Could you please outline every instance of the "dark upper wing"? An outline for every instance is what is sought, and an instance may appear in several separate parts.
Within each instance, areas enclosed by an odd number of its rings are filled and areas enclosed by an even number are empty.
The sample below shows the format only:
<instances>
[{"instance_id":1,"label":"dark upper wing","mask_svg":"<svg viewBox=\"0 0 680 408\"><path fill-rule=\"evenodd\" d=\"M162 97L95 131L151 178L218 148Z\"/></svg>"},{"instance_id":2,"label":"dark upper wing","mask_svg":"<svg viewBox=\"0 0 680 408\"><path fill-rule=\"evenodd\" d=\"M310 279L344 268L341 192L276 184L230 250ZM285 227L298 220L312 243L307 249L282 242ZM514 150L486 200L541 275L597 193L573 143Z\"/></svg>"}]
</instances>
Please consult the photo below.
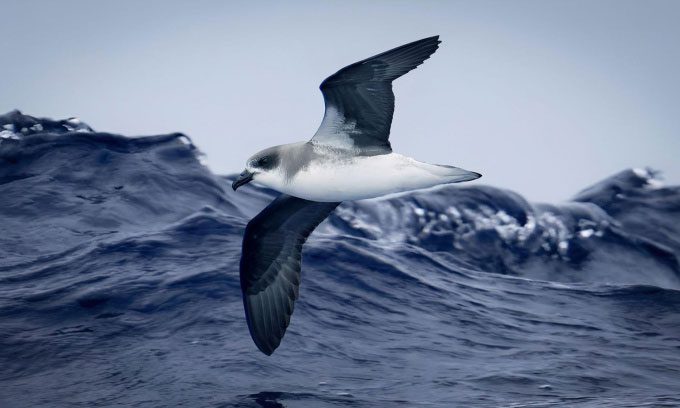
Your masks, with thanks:
<instances>
[{"instance_id":1,"label":"dark upper wing","mask_svg":"<svg viewBox=\"0 0 680 408\"><path fill-rule=\"evenodd\" d=\"M358 154L365 155L383 154L391 152L389 137L394 108L394 95L392 91L392 81L420 65L436 51L440 42L437 35L407 44L350 65L340 70L322 82L320 88L323 94L325 103L325 113L322 123L312 139L313 143L328 145L339 148L358 150Z\"/></svg>"},{"instance_id":2,"label":"dark upper wing","mask_svg":"<svg viewBox=\"0 0 680 408\"><path fill-rule=\"evenodd\" d=\"M240 267L240 279L244 305L249 331L257 347L265 354L271 355L278 346L288 326L299 291L302 246L310 234L340 203L330 203L310 201L282 194L248 223L244 234Z\"/></svg>"}]
</instances>

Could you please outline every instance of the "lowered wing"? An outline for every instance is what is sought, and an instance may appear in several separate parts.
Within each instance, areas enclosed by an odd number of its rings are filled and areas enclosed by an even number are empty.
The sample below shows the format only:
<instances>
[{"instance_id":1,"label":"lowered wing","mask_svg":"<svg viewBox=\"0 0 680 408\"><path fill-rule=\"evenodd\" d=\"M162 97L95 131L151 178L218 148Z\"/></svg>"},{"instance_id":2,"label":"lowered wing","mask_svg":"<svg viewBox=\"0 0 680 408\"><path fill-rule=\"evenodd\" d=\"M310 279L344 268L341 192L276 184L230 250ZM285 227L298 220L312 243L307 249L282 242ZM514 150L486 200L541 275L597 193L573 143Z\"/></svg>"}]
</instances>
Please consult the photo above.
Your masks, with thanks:
<instances>
[{"instance_id":1,"label":"lowered wing","mask_svg":"<svg viewBox=\"0 0 680 408\"><path fill-rule=\"evenodd\" d=\"M250 334L256 345L264 354L271 355L279 345L289 323L298 295L300 280L302 246L311 233L340 203L314 202L282 194L247 224L243 240L240 264L240 280L246 317Z\"/></svg>"}]
</instances>

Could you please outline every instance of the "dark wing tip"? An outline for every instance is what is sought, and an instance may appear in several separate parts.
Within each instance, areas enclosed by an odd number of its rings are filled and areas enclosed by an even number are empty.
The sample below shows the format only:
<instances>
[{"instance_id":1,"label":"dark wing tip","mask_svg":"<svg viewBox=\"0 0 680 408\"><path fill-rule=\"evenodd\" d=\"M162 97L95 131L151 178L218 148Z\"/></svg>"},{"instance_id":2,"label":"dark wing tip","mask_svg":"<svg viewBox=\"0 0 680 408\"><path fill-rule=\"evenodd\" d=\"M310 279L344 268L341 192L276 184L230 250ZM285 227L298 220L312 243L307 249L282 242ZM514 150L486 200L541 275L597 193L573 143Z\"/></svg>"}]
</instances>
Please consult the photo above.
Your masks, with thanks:
<instances>
[{"instance_id":1,"label":"dark wing tip","mask_svg":"<svg viewBox=\"0 0 680 408\"><path fill-rule=\"evenodd\" d=\"M276 345L273 345L266 341L259 341L251 332L251 336L253 339L255 344L259 350L263 353L268 356L271 356L276 349L280 343L280 338Z\"/></svg>"},{"instance_id":2,"label":"dark wing tip","mask_svg":"<svg viewBox=\"0 0 680 408\"><path fill-rule=\"evenodd\" d=\"M263 353L268 356L272 355L273 353L279 345L283 336L284 335L278 336L271 332L271 327L265 327L264 316L265 312L261 310L253 310L258 307L253 303L254 299L247 294L243 293L244 307L246 315L246 319L250 335L257 348Z\"/></svg>"},{"instance_id":3,"label":"dark wing tip","mask_svg":"<svg viewBox=\"0 0 680 408\"><path fill-rule=\"evenodd\" d=\"M438 47L438 44L441 44L442 40L439 40L440 36L438 35L434 35L434 36L423 38L423 39L412 42L411 44L421 43L431 43Z\"/></svg>"},{"instance_id":4,"label":"dark wing tip","mask_svg":"<svg viewBox=\"0 0 680 408\"><path fill-rule=\"evenodd\" d=\"M247 224L243 240L240 264L240 282L247 324L251 336L258 349L266 355L271 355L279 346L289 324L294 308L294 302L298 298L299 290L302 248L308 236L335 208L339 203L314 202L282 194L271 203Z\"/></svg>"},{"instance_id":5,"label":"dark wing tip","mask_svg":"<svg viewBox=\"0 0 680 408\"><path fill-rule=\"evenodd\" d=\"M392 81L421 65L426 60L438 49L440 42L438 34L400 46L347 66L327 78L321 83L320 88L347 83L371 81Z\"/></svg>"},{"instance_id":6,"label":"dark wing tip","mask_svg":"<svg viewBox=\"0 0 680 408\"><path fill-rule=\"evenodd\" d=\"M274 353L272 352L276 349L266 349L262 347L258 346L258 349L263 353L268 356L270 356Z\"/></svg>"}]
</instances>

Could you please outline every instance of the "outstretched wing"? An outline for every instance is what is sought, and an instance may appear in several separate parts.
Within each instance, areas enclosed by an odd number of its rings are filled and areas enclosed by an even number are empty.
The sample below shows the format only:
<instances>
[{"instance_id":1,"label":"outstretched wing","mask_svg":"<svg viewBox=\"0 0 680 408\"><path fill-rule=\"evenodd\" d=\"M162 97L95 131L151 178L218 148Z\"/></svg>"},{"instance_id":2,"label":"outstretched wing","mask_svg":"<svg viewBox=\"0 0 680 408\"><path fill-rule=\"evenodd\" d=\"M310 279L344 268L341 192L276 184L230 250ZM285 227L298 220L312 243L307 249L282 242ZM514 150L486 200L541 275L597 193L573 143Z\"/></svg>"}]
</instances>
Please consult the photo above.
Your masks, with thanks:
<instances>
[{"instance_id":1,"label":"outstretched wing","mask_svg":"<svg viewBox=\"0 0 680 408\"><path fill-rule=\"evenodd\" d=\"M341 203L314 202L282 194L248 223L244 234L240 264L240 280L246 317L250 334L256 345L264 354L271 355L279 345L288 325L297 299L300 280L302 246L311 232Z\"/></svg>"},{"instance_id":2,"label":"outstretched wing","mask_svg":"<svg viewBox=\"0 0 680 408\"><path fill-rule=\"evenodd\" d=\"M392 89L392 81L420 65L436 51L440 42L437 35L407 44L345 67L323 81L320 87L325 100L325 113L321 124L311 141L316 144L321 144L343 149L355 149L359 155L377 155L391 152L389 136L394 109L394 95Z\"/></svg>"}]
</instances>

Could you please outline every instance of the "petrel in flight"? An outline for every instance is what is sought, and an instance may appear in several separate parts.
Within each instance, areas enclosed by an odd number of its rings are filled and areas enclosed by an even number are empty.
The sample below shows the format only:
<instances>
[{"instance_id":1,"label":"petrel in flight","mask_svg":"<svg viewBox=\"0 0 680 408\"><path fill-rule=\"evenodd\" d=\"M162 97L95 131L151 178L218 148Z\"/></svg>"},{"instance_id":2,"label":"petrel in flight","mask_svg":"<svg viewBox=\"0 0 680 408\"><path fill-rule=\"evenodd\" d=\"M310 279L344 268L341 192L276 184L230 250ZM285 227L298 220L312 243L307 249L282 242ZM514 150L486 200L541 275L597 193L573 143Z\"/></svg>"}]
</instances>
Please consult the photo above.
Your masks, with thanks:
<instances>
[{"instance_id":1,"label":"petrel in flight","mask_svg":"<svg viewBox=\"0 0 680 408\"><path fill-rule=\"evenodd\" d=\"M391 82L422 64L437 50L440 41L434 36L404 45L347 66L324 80L320 86L325 102L325 113L319 129L309 141L274 146L261 151L249 158L245 169L231 185L234 190L253 180L282 194L248 223L244 234L240 264L240 280L247 323L251 336L259 350L269 356L278 347L289 323L299 291L302 247L309 235L342 201L372 198L389 194L478 179L480 174L452 166L427 164L393 152L389 139L395 99Z\"/></svg>"}]
</instances>

